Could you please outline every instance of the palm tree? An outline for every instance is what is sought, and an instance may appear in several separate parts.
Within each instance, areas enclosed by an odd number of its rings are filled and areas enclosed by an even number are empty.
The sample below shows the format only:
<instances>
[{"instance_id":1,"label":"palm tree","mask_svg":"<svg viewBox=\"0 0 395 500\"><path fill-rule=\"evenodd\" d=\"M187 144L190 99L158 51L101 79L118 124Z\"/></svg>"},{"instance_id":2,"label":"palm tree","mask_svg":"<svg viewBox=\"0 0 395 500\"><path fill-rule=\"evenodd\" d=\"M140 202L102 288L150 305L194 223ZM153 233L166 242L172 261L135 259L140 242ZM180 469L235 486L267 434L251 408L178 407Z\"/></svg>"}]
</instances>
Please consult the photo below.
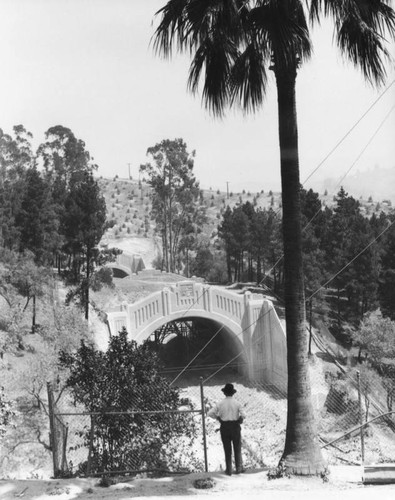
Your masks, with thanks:
<instances>
[{"instance_id":1,"label":"palm tree","mask_svg":"<svg viewBox=\"0 0 395 500\"><path fill-rule=\"evenodd\" d=\"M323 472L325 465L319 448L312 410L308 372L308 353L305 323L305 307L301 237L299 161L295 87L297 72L313 52L309 29L314 23L319 24L323 16L333 17L335 39L340 50L352 63L361 69L365 78L373 84L382 84L385 78L385 60L389 55L384 37L388 33L395 36L395 14L388 0L169 0L158 13L160 20L154 36L154 47L158 52L167 56L176 50L189 52L192 56L188 84L192 92L198 92L201 76L203 80L202 96L205 106L215 115L222 115L228 106L239 105L246 111L256 111L262 103L268 84L268 70L273 70L277 87L282 190L286 324L288 359L288 409L285 447L281 460L288 472L309 475Z\"/></svg>"}]
</instances>

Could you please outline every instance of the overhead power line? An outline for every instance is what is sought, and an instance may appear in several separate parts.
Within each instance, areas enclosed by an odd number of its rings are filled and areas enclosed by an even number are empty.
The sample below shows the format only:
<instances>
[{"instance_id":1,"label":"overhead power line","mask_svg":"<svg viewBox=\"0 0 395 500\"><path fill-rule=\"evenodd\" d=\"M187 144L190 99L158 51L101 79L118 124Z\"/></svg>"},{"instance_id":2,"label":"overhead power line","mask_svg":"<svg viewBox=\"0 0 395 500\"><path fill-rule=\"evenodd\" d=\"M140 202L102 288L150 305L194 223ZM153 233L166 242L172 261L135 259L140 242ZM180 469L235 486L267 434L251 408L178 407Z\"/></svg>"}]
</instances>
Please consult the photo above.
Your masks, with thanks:
<instances>
[{"instance_id":1,"label":"overhead power line","mask_svg":"<svg viewBox=\"0 0 395 500\"><path fill-rule=\"evenodd\" d=\"M305 300L307 301L311 299L311 298L317 294L320 290L324 288L340 274L346 269L357 259L369 248L389 229L395 224L395 219L392 223L388 224L388 226L377 236L367 245L353 258L344 266L328 280L322 285L312 294Z\"/></svg>"},{"instance_id":2,"label":"overhead power line","mask_svg":"<svg viewBox=\"0 0 395 500\"><path fill-rule=\"evenodd\" d=\"M345 140L359 124L369 113L384 96L394 84L394 79L384 90L379 96L368 108L347 132L335 145L317 166L308 176L303 183L304 184L311 178ZM340 180L338 184L342 182L364 153L395 108L395 104L386 115L380 124L352 164ZM383 234L395 223L393 222L348 263L329 280L305 300L309 300L323 288L324 288L337 276L342 272L361 255ZM213 336L171 382L171 385L186 371L197 358L222 330L224 326L223 324ZM183 318L193 306L200 298L198 296L183 314ZM282 255L272 267L269 271L269 273L273 271L284 257ZM320 211L316 211L318 212L314 215L303 229L304 230L308 227ZM243 354L242 352L222 367L226 366ZM260 318L259 316L253 323L246 328L254 325ZM222 369L222 368L205 380L208 380ZM238 335L240 335L247 329L243 329ZM202 297L207 290L204 290L201 296ZM280 207L276 212L277 215L280 211ZM264 280L264 278L258 283L261 284Z\"/></svg>"},{"instance_id":3,"label":"overhead power line","mask_svg":"<svg viewBox=\"0 0 395 500\"><path fill-rule=\"evenodd\" d=\"M359 124L383 97L395 83L394 79L384 90L379 96L369 107L355 123L339 141L335 145L321 161L317 166L308 176L302 183L304 185L319 169L336 150Z\"/></svg>"}]
</instances>

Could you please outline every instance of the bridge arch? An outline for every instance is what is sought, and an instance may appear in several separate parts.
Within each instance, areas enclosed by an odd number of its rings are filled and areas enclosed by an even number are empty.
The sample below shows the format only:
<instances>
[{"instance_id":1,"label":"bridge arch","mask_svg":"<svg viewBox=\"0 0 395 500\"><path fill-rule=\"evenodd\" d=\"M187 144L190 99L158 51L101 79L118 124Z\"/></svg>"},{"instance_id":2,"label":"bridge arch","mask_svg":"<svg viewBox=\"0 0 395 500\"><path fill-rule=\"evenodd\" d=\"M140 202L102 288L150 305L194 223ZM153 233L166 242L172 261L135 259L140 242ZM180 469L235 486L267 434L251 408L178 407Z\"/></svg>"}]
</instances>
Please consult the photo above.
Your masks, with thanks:
<instances>
[{"instance_id":1,"label":"bridge arch","mask_svg":"<svg viewBox=\"0 0 395 500\"><path fill-rule=\"evenodd\" d=\"M131 275L139 272L145 269L144 261L141 256L134 254L129 254L124 252L116 256L116 261L107 263L105 267L110 267L113 271L114 277L120 278L124 278Z\"/></svg>"},{"instance_id":2,"label":"bridge arch","mask_svg":"<svg viewBox=\"0 0 395 500\"><path fill-rule=\"evenodd\" d=\"M190 281L183 281L152 294L132 304L123 304L117 312L106 313L110 332L114 336L124 327L128 330L130 338L140 343L147 339L156 330L166 323L187 318L201 318L209 320L225 329L229 342L240 348L247 363L249 377L269 383L282 390L286 387L287 372L285 332L271 301L259 295L255 295L248 292L243 295L221 287L213 287Z\"/></svg>"},{"instance_id":3,"label":"bridge arch","mask_svg":"<svg viewBox=\"0 0 395 500\"><path fill-rule=\"evenodd\" d=\"M234 329L234 325L228 325L218 319L209 318L203 314L199 315L194 314L190 315L180 315L169 320L166 317L161 324L156 323L155 327L145 331L145 340L151 337L153 333L172 323L189 323L187 329L190 333L199 330L202 338L200 340L195 337L194 344L194 352L184 361L188 363L193 356L198 354L195 364L199 364L202 359L216 359L216 363L226 363L233 361L230 367L235 368L240 373L248 377L248 361L243 344L238 334ZM178 353L174 352L175 358L178 359L182 358L185 353ZM174 342L174 337L170 337L170 347L173 340ZM169 340L168 338L164 343L166 345ZM173 330L174 336L178 335ZM201 347L205 349L200 351ZM138 340L143 342L143 339ZM205 344L208 347L204 348Z\"/></svg>"}]
</instances>

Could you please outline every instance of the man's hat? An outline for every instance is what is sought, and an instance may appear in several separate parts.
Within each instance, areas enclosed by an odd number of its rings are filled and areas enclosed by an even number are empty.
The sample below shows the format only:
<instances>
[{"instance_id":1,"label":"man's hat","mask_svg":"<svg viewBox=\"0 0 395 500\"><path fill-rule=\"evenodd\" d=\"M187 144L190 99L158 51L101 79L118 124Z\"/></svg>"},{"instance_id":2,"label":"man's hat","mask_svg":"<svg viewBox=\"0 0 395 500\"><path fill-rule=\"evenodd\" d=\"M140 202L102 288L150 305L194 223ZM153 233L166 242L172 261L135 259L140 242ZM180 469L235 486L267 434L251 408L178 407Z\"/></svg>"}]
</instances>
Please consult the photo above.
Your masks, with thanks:
<instances>
[{"instance_id":1,"label":"man's hat","mask_svg":"<svg viewBox=\"0 0 395 500\"><path fill-rule=\"evenodd\" d=\"M232 395L237 392L233 385L234 384L228 383L224 386L225 387L221 389L224 394L227 395Z\"/></svg>"}]
</instances>

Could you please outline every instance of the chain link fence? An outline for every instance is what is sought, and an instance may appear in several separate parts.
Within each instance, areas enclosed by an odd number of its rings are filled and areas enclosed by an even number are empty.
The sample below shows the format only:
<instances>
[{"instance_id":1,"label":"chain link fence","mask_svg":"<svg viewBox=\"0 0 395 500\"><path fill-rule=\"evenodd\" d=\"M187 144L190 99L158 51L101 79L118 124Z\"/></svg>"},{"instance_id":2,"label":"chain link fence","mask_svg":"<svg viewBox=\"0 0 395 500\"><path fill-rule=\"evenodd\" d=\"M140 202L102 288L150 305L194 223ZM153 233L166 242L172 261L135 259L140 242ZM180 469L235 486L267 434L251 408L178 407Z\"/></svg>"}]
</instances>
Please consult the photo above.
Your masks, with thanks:
<instances>
[{"instance_id":1,"label":"chain link fence","mask_svg":"<svg viewBox=\"0 0 395 500\"><path fill-rule=\"evenodd\" d=\"M90 414L82 408L76 408L67 394L62 396L54 409L54 436L58 435L57 466L61 474L80 474L87 475L158 470L190 472L205 470L206 464L209 471L220 470L224 467L224 455L217 422L209 418L203 420L202 416L223 396L221 389L227 381L233 382L237 391L235 396L244 407L246 418L242 428L243 450L243 464L246 469L277 466L284 447L286 423L287 401L285 392L260 382L253 382L240 375L240 365L233 367L210 366L190 368L175 383L179 388L181 405L175 411L161 407L159 396L146 401L143 393L132 407L140 410L124 412L120 409L113 408ZM355 365L339 352L334 353L331 345L316 338L316 348L310 358L310 376L313 408L321 447L329 465L352 465L391 462L395 462L395 417L392 404L395 385L395 378L379 375L377 371L362 364ZM179 371L168 371L164 374L171 381Z\"/></svg>"},{"instance_id":2,"label":"chain link fence","mask_svg":"<svg viewBox=\"0 0 395 500\"><path fill-rule=\"evenodd\" d=\"M123 407L130 408L126 412L121 408L104 408L100 411L89 412L82 407L77 407L66 392L59 398L56 404L50 405L51 443L53 455L55 477L62 477L70 475L80 475L89 476L115 473L119 474L156 471L183 472L205 470L205 451L201 404L202 398L195 400L181 397L177 408L172 408L172 402L165 407L161 401L160 393L153 395L150 390L151 397L147 398L143 391L135 394L135 399L132 403L128 400ZM49 387L49 400L55 400Z\"/></svg>"}]
</instances>

